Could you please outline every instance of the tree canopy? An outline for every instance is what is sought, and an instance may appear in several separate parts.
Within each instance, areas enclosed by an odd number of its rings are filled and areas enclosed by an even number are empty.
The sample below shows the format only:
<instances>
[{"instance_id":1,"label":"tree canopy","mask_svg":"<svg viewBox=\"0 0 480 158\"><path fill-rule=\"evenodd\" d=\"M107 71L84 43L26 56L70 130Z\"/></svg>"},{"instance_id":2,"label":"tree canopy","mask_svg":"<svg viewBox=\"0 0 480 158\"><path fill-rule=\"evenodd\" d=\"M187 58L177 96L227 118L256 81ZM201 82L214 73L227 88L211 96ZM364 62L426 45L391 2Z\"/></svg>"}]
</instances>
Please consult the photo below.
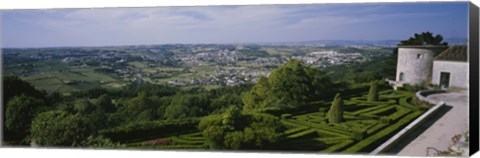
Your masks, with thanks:
<instances>
[{"instance_id":1,"label":"tree canopy","mask_svg":"<svg viewBox=\"0 0 480 158\"><path fill-rule=\"evenodd\" d=\"M3 78L3 104L2 109L4 113L2 115L4 121L6 122L2 125L4 130L5 140L15 144L25 144L24 139L28 131L18 131L21 130L28 130L30 125L29 121L33 119L35 111L38 103L45 100L45 93L37 90L29 83L15 76L13 77L8 76ZM17 98L14 102L10 103L10 100L20 96L22 96L21 98ZM10 104L13 107L9 108ZM9 127L6 125L9 124Z\"/></svg>"},{"instance_id":2,"label":"tree canopy","mask_svg":"<svg viewBox=\"0 0 480 158\"><path fill-rule=\"evenodd\" d=\"M64 111L50 111L39 114L35 119L32 124L31 131L31 139L37 144L43 146L77 146L82 145L93 132L92 126L87 118L81 116L77 114L74 115Z\"/></svg>"},{"instance_id":3,"label":"tree canopy","mask_svg":"<svg viewBox=\"0 0 480 158\"><path fill-rule=\"evenodd\" d=\"M11 131L7 136L22 144L28 144L28 141L24 139L28 136L30 129L31 123L41 107L45 106L43 100L35 98L22 94L19 96L15 96L8 102L5 114L6 114L6 118L5 122L6 130Z\"/></svg>"},{"instance_id":4,"label":"tree canopy","mask_svg":"<svg viewBox=\"0 0 480 158\"><path fill-rule=\"evenodd\" d=\"M319 99L320 97L324 97L331 92L332 83L328 77L322 72L315 68L305 65L301 60L290 60L285 64L274 70L268 78L264 77L260 77L258 81L254 86L251 91L245 94L242 99L247 109L250 108L272 106L280 106L300 104Z\"/></svg>"},{"instance_id":5,"label":"tree canopy","mask_svg":"<svg viewBox=\"0 0 480 158\"><path fill-rule=\"evenodd\" d=\"M400 45L448 45L448 43L447 42L443 42L443 36L439 34L438 33L435 37L432 32L423 32L420 34L415 33L413 37L411 37L407 40L404 40L400 42Z\"/></svg>"},{"instance_id":6,"label":"tree canopy","mask_svg":"<svg viewBox=\"0 0 480 158\"><path fill-rule=\"evenodd\" d=\"M14 97L14 96L18 96L22 94L36 98L40 98L44 99L45 98L45 94L40 91L37 90L27 82L22 80L18 77L14 76L16 77L4 77L3 80L3 91L5 92L9 92L3 94L4 96L3 100L4 104L2 105L6 105L10 99Z\"/></svg>"},{"instance_id":7,"label":"tree canopy","mask_svg":"<svg viewBox=\"0 0 480 158\"><path fill-rule=\"evenodd\" d=\"M199 129L203 131L203 135L207 140L209 147L215 149L261 149L267 144L275 142L279 136L280 124L279 120L275 117L271 115L258 113L245 113L235 106L231 106L223 114L212 115L202 118L199 124Z\"/></svg>"}]
</instances>

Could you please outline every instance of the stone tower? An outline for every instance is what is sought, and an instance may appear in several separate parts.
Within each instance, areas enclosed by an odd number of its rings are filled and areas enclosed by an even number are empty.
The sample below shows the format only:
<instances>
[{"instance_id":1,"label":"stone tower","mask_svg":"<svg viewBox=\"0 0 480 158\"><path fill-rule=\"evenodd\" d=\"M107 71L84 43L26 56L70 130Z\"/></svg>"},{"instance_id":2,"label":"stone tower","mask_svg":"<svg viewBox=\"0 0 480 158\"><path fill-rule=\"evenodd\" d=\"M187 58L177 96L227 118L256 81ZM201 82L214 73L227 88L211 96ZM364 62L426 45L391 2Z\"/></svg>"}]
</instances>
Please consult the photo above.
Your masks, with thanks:
<instances>
[{"instance_id":1,"label":"stone tower","mask_svg":"<svg viewBox=\"0 0 480 158\"><path fill-rule=\"evenodd\" d=\"M398 46L397 68L396 77L396 85L399 86L406 84L414 85L422 83L423 81L430 82L432 77L433 62L436 55L448 48L447 46Z\"/></svg>"}]
</instances>

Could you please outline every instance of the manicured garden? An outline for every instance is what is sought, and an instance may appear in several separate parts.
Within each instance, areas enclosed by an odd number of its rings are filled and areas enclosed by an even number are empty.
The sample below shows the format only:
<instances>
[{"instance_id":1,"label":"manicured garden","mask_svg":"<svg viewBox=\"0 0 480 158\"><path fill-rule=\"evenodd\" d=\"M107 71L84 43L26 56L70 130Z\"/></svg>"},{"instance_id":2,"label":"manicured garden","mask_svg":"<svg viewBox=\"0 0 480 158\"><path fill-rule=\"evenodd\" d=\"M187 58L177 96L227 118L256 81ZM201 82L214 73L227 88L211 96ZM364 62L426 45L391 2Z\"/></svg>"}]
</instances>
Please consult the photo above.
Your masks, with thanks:
<instances>
[{"instance_id":1,"label":"manicured garden","mask_svg":"<svg viewBox=\"0 0 480 158\"><path fill-rule=\"evenodd\" d=\"M320 102L312 103L320 109L316 112L300 114L281 114L281 122L286 129L280 135L280 140L265 148L275 150L309 151L355 153L353 152L370 152L424 112L427 108L418 107L410 103L413 92L385 90L380 92L378 101L367 101L367 95L358 96L344 100L343 111L344 120L340 123L328 123L327 113L330 106L330 102ZM205 143L205 139L200 131L193 131L189 133L165 137L158 139L136 142L128 146L135 148L191 149L207 149L208 147Z\"/></svg>"}]
</instances>

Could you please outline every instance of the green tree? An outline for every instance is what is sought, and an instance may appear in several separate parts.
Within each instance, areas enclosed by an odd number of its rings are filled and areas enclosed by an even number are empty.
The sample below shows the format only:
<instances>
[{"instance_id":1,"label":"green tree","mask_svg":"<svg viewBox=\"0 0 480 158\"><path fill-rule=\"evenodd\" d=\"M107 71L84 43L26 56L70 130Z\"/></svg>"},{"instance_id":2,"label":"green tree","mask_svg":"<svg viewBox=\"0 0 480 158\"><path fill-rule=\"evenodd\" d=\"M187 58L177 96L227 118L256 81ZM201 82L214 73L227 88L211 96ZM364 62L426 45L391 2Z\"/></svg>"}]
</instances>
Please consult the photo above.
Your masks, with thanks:
<instances>
[{"instance_id":1,"label":"green tree","mask_svg":"<svg viewBox=\"0 0 480 158\"><path fill-rule=\"evenodd\" d=\"M241 105L242 102L240 97L238 95L230 94L232 93L228 93L226 94L221 96L221 97L213 99L211 104L210 107L212 109L220 109L227 105Z\"/></svg>"},{"instance_id":2,"label":"green tree","mask_svg":"<svg viewBox=\"0 0 480 158\"><path fill-rule=\"evenodd\" d=\"M37 144L43 146L78 146L82 145L93 132L92 127L88 119L77 114L73 115L64 111L49 111L40 114L34 119L32 124L31 131L31 139Z\"/></svg>"},{"instance_id":3,"label":"green tree","mask_svg":"<svg viewBox=\"0 0 480 158\"><path fill-rule=\"evenodd\" d=\"M310 101L317 100L321 97L327 97L333 90L331 89L333 84L325 74L319 70L306 65L301 60L290 60L285 64L274 70L268 78L261 77L254 86L251 91L245 94L242 99L245 105L245 108L251 108L271 106L294 105L303 104Z\"/></svg>"},{"instance_id":4,"label":"green tree","mask_svg":"<svg viewBox=\"0 0 480 158\"><path fill-rule=\"evenodd\" d=\"M201 120L198 127L202 132L210 148L215 149L262 149L268 144L275 142L279 136L280 123L278 119L272 115L256 113L243 113L237 106L230 106L224 113L215 115L210 115L203 118Z\"/></svg>"},{"instance_id":5,"label":"green tree","mask_svg":"<svg viewBox=\"0 0 480 158\"><path fill-rule=\"evenodd\" d=\"M128 104L128 108L131 110L137 111L141 111L152 108L152 103L150 99L147 95L147 93L143 92L139 92L137 96L131 99L130 100Z\"/></svg>"},{"instance_id":6,"label":"green tree","mask_svg":"<svg viewBox=\"0 0 480 158\"><path fill-rule=\"evenodd\" d=\"M329 123L339 123L343 121L343 101L339 93L338 92L335 96L334 100L333 100L329 111L328 112L328 117Z\"/></svg>"},{"instance_id":7,"label":"green tree","mask_svg":"<svg viewBox=\"0 0 480 158\"><path fill-rule=\"evenodd\" d=\"M372 81L370 84L370 87L368 95L367 101L378 101L379 94L378 93L378 85L376 81Z\"/></svg>"},{"instance_id":8,"label":"green tree","mask_svg":"<svg viewBox=\"0 0 480 158\"><path fill-rule=\"evenodd\" d=\"M176 95L175 95L172 100L170 105L165 109L165 117L168 119L178 119L188 117L196 117L201 116L207 114L208 108L210 105L210 100L211 100L208 94L204 93L196 94L184 94L180 93Z\"/></svg>"},{"instance_id":9,"label":"green tree","mask_svg":"<svg viewBox=\"0 0 480 158\"><path fill-rule=\"evenodd\" d=\"M92 113L93 112L96 110L97 110L97 106L96 106L93 104L87 99L78 99L73 102L73 107L75 111L83 115Z\"/></svg>"},{"instance_id":10,"label":"green tree","mask_svg":"<svg viewBox=\"0 0 480 158\"><path fill-rule=\"evenodd\" d=\"M156 118L165 118L165 111L167 107L171 104L172 98L173 97L164 97L152 96L152 98L151 98L154 105L158 105L157 106L155 114Z\"/></svg>"},{"instance_id":11,"label":"green tree","mask_svg":"<svg viewBox=\"0 0 480 158\"><path fill-rule=\"evenodd\" d=\"M28 144L28 140L24 139L29 135L31 123L35 116L44 105L44 101L40 99L35 98L22 94L14 97L7 103L5 125L7 130L11 131L5 136L13 139L17 143L24 144Z\"/></svg>"},{"instance_id":12,"label":"green tree","mask_svg":"<svg viewBox=\"0 0 480 158\"><path fill-rule=\"evenodd\" d=\"M4 95L3 101L3 105L7 105L5 104L9 102L9 100L15 96L18 96L22 94L36 98L43 99L45 98L45 94L37 90L27 82L22 80L18 77L14 76L15 77L4 77L3 80L3 97Z\"/></svg>"},{"instance_id":13,"label":"green tree","mask_svg":"<svg viewBox=\"0 0 480 158\"><path fill-rule=\"evenodd\" d=\"M111 97L110 97L106 94L104 94L102 95L98 98L96 103L100 108L101 109L105 112L108 113L114 112L116 109L115 110L115 105L113 105Z\"/></svg>"},{"instance_id":14,"label":"green tree","mask_svg":"<svg viewBox=\"0 0 480 158\"><path fill-rule=\"evenodd\" d=\"M13 97L23 95L21 94L28 96L44 100L46 95L42 92L37 90L27 82L22 80L18 77L14 76L8 77L10 76L5 76L7 77L3 77L3 104L2 109L3 113L1 115L2 119L6 121L7 120L6 116L7 106L8 103ZM2 123L2 128L6 130L3 131L5 136L6 136L4 141L10 141L14 142L19 143L19 138L16 137L17 134L13 131L7 129L5 122L3 125Z\"/></svg>"},{"instance_id":15,"label":"green tree","mask_svg":"<svg viewBox=\"0 0 480 158\"><path fill-rule=\"evenodd\" d=\"M429 32L423 32L420 34L415 33L413 37L411 37L407 40L404 40L400 42L400 45L448 45L448 43L444 42L443 41L443 36L439 34L435 36L433 36L433 33Z\"/></svg>"}]
</instances>

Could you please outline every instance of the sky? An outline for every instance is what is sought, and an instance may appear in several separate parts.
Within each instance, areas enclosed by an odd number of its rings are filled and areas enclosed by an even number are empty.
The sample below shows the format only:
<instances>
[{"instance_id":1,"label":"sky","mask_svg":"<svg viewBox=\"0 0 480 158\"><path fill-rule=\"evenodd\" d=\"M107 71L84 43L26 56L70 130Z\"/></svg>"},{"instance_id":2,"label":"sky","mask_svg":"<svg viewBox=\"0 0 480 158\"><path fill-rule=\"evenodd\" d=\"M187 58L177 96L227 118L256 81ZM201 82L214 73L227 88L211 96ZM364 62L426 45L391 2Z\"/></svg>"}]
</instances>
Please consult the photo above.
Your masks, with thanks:
<instances>
[{"instance_id":1,"label":"sky","mask_svg":"<svg viewBox=\"0 0 480 158\"><path fill-rule=\"evenodd\" d=\"M407 39L415 33L419 33L427 31L442 35L446 38L467 38L468 2L448 2L424 3L381 3L286 5L226 6L124 8L66 9L20 10L1 10L2 46L9 48L47 47L82 46L104 46L183 43L189 44L202 43L245 43L268 42L293 42L323 40L402 40Z\"/></svg>"}]
</instances>

